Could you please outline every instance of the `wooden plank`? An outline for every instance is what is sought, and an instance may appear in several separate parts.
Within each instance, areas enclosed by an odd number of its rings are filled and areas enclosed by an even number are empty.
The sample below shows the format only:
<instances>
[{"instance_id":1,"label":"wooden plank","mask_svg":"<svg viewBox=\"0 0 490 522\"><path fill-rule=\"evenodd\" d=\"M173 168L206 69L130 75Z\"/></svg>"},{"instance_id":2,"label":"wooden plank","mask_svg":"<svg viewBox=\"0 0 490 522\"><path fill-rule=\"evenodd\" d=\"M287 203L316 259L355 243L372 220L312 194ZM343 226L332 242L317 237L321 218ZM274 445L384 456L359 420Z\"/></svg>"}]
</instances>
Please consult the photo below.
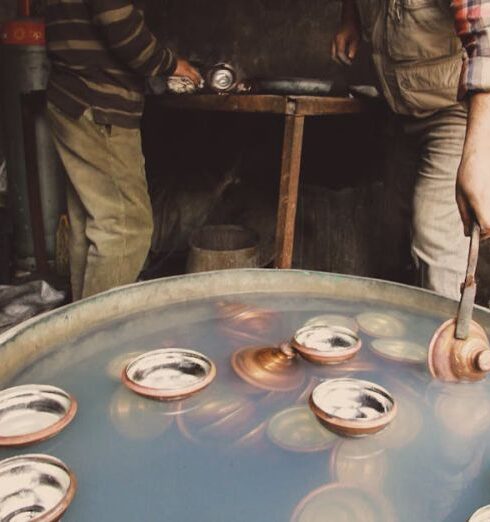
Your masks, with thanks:
<instances>
[{"instance_id":1,"label":"wooden plank","mask_svg":"<svg viewBox=\"0 0 490 522\"><path fill-rule=\"evenodd\" d=\"M334 97L297 96L261 95L237 95L195 94L193 95L165 95L155 97L161 106L170 109L202 110L207 111L256 113L289 114L295 114L305 116L317 116L333 114L349 114L363 112L368 105L357 99Z\"/></svg>"},{"instance_id":2,"label":"wooden plank","mask_svg":"<svg viewBox=\"0 0 490 522\"><path fill-rule=\"evenodd\" d=\"M353 114L363 112L369 109L371 105L358 99L352 98L330 97L294 96L290 97L296 104L296 114L304 116L317 116L339 114Z\"/></svg>"},{"instance_id":3,"label":"wooden plank","mask_svg":"<svg viewBox=\"0 0 490 522\"><path fill-rule=\"evenodd\" d=\"M285 124L282 158L280 188L276 228L276 252L275 267L280 268L291 268L294 243L295 222L297 205L299 178L300 172L304 125L304 117L298 117L287 114Z\"/></svg>"},{"instance_id":4,"label":"wooden plank","mask_svg":"<svg viewBox=\"0 0 490 522\"><path fill-rule=\"evenodd\" d=\"M285 114L287 111L288 98L283 96L261 95L201 95L195 94L193 95L165 95L156 97L158 104L167 109L215 111L220 112L270 113L277 114Z\"/></svg>"}]
</instances>

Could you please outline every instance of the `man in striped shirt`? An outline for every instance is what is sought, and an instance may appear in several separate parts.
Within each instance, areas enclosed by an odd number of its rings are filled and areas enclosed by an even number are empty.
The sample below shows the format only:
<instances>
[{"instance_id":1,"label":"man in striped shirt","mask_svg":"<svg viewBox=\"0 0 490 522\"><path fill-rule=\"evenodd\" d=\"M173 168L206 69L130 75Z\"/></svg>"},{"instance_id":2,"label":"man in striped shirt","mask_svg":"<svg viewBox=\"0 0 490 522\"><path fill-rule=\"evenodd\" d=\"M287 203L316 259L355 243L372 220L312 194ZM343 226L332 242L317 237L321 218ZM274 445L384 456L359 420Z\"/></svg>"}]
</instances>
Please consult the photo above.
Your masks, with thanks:
<instances>
[{"instance_id":1,"label":"man in striped shirt","mask_svg":"<svg viewBox=\"0 0 490 522\"><path fill-rule=\"evenodd\" d=\"M332 58L349 65L356 54L362 31L371 48L373 60L383 95L395 113L402 128L416 146L418 169L413 193L412 216L412 251L418 271L420 285L458 299L460 282L464 281L468 244L462 229L468 236L473 218L480 224L482 240L490 237L490 0L343 0L341 26L332 43Z\"/></svg>"},{"instance_id":2,"label":"man in striped shirt","mask_svg":"<svg viewBox=\"0 0 490 522\"><path fill-rule=\"evenodd\" d=\"M130 0L47 0L46 19L47 48L52 67L48 89L48 112L55 144L68 174L67 195L71 231L70 242L70 260L72 293L74 301L110 288L135 281L142 267L149 249L153 225L151 207L147 188L139 127L144 101L145 78L161 76L186 76L197 85L201 80L199 73L185 60L176 58L172 51L161 46L146 26L143 17Z\"/></svg>"}]
</instances>

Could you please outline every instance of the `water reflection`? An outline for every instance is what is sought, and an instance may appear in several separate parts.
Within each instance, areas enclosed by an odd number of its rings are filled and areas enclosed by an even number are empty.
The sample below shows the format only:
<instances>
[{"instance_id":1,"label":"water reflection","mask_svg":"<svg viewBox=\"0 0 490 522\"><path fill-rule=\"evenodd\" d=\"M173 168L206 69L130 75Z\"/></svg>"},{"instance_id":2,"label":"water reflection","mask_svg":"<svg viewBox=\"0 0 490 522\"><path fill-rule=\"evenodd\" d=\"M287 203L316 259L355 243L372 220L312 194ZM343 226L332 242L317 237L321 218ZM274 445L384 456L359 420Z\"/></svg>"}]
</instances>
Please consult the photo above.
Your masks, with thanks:
<instances>
[{"instance_id":1,"label":"water reflection","mask_svg":"<svg viewBox=\"0 0 490 522\"><path fill-rule=\"evenodd\" d=\"M175 413L176 405L148 399L135 394L124 387L120 386L113 395L109 404L109 415L112 424L119 434L129 439L140 440L152 439L161 435L170 428L173 422L172 413Z\"/></svg>"},{"instance_id":2,"label":"water reflection","mask_svg":"<svg viewBox=\"0 0 490 522\"><path fill-rule=\"evenodd\" d=\"M336 446L332 454L330 461L330 472L334 481L347 485L353 486L370 491L382 492L389 466L389 460L386 450L381 441L375 437L353 440L342 440Z\"/></svg>"},{"instance_id":3,"label":"water reflection","mask_svg":"<svg viewBox=\"0 0 490 522\"><path fill-rule=\"evenodd\" d=\"M257 423L254 414L256 409L253 401L245 396L239 395L217 384L216 386L193 398L196 408L177 416L177 424L182 435L194 443L218 446L235 442L257 427Z\"/></svg>"},{"instance_id":4,"label":"water reflection","mask_svg":"<svg viewBox=\"0 0 490 522\"><path fill-rule=\"evenodd\" d=\"M338 437L325 429L316 419L308 406L297 406L280 411L269 420L267 427L267 433L271 441L276 445L288 451L299 452L315 452L324 450L335 443Z\"/></svg>"},{"instance_id":5,"label":"water reflection","mask_svg":"<svg viewBox=\"0 0 490 522\"><path fill-rule=\"evenodd\" d=\"M396 519L386 500L381 497L355 487L336 483L326 485L314 490L301 500L293 512L291 522L394 522Z\"/></svg>"},{"instance_id":6,"label":"water reflection","mask_svg":"<svg viewBox=\"0 0 490 522\"><path fill-rule=\"evenodd\" d=\"M392 424L376 436L381 444L388 448L402 448L412 444L421 431L423 426L423 417L416 403L402 397L397 399L398 409L398 413Z\"/></svg>"},{"instance_id":7,"label":"water reflection","mask_svg":"<svg viewBox=\"0 0 490 522\"><path fill-rule=\"evenodd\" d=\"M445 384L433 381L427 391L427 395L433 406L435 417L446 429L469 442L479 437L490 428L490 396L488 392L488 387L485 383Z\"/></svg>"},{"instance_id":8,"label":"water reflection","mask_svg":"<svg viewBox=\"0 0 490 522\"><path fill-rule=\"evenodd\" d=\"M268 309L237 302L219 301L216 305L219 317L218 328L220 332L231 344L235 349L246 344L260 344L273 342L281 325L281 316L278 312Z\"/></svg>"},{"instance_id":9,"label":"water reflection","mask_svg":"<svg viewBox=\"0 0 490 522\"><path fill-rule=\"evenodd\" d=\"M109 361L106 368L106 373L111 379L120 383L122 372L130 362L138 357L144 353L143 351L131 351L133 352L128 352L118 355Z\"/></svg>"}]
</instances>

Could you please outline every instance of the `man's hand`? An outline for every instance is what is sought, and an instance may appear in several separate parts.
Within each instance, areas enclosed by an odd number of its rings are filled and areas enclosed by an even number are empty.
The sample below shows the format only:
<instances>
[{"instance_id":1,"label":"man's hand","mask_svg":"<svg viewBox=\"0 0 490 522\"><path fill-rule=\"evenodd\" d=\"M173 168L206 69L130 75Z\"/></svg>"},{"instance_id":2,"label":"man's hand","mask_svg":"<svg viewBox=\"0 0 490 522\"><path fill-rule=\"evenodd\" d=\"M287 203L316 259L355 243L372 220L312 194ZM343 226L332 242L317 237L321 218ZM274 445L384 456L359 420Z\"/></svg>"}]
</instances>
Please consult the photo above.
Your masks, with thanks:
<instances>
[{"instance_id":1,"label":"man's hand","mask_svg":"<svg viewBox=\"0 0 490 522\"><path fill-rule=\"evenodd\" d=\"M456 187L456 198L465 229L465 234L470 235L472 222L475 218L481 228L481 240L490 238L490 109L490 93L479 93L471 95L467 131L462 160L458 172Z\"/></svg>"},{"instance_id":2,"label":"man's hand","mask_svg":"<svg viewBox=\"0 0 490 522\"><path fill-rule=\"evenodd\" d=\"M341 24L339 29L333 39L331 47L331 58L338 63L342 63L346 65L350 65L355 57L360 43L361 35L361 30L359 16L354 0L343 0L342 9Z\"/></svg>"},{"instance_id":3,"label":"man's hand","mask_svg":"<svg viewBox=\"0 0 490 522\"><path fill-rule=\"evenodd\" d=\"M199 87L203 80L198 70L190 64L187 60L183 59L177 59L177 66L172 76L182 77L186 77L190 79L196 87Z\"/></svg>"}]
</instances>

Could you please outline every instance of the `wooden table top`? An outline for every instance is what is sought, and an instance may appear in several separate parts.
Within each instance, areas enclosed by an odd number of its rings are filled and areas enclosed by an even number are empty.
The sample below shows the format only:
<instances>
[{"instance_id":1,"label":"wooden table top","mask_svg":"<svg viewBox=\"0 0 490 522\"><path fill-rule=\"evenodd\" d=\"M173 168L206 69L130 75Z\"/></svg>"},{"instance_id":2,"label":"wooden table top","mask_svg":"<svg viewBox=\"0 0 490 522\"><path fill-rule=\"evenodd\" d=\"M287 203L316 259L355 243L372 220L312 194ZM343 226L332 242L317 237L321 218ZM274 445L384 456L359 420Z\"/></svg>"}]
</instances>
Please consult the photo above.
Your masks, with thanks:
<instances>
[{"instance_id":1,"label":"wooden table top","mask_svg":"<svg viewBox=\"0 0 490 522\"><path fill-rule=\"evenodd\" d=\"M267 113L300 116L315 116L341 114L351 114L363 112L371 105L367 102L355 98L341 97L328 97L280 95L230 94L191 94L187 95L170 95L154 96L158 103L165 108L228 112L261 113Z\"/></svg>"}]
</instances>

